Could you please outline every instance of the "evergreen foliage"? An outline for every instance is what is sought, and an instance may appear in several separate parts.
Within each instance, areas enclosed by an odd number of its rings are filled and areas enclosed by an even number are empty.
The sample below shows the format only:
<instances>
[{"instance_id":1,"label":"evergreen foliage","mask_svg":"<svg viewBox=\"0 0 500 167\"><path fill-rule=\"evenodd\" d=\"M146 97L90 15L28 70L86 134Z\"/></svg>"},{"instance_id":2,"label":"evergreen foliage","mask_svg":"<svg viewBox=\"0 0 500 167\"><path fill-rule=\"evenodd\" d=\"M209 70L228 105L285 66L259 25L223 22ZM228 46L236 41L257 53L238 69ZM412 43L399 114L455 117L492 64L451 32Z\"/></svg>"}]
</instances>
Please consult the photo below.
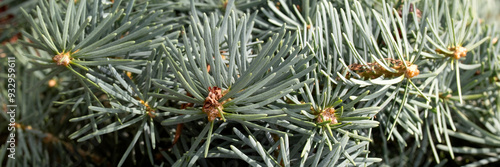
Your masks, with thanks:
<instances>
[{"instance_id":1,"label":"evergreen foliage","mask_svg":"<svg viewBox=\"0 0 500 167\"><path fill-rule=\"evenodd\" d=\"M298 0L86 0L7 0L0 2L0 70L1 86L0 139L0 165L5 166L336 166L479 166L500 164L500 53L498 21L493 0L412 0L368 0L364 1ZM15 135L15 155L9 150L11 135ZM11 97L11 78L15 79L15 97ZM16 104L14 116L7 111ZM15 57L15 68L10 63Z\"/></svg>"}]
</instances>

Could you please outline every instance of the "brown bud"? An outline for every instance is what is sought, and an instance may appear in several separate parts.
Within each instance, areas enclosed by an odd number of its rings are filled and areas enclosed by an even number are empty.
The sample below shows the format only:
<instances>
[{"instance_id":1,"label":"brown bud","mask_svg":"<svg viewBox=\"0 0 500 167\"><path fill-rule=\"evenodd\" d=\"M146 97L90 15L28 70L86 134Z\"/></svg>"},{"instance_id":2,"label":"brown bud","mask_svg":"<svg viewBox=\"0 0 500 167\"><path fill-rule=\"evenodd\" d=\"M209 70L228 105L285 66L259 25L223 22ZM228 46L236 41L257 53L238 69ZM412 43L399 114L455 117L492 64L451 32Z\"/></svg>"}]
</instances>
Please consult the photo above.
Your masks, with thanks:
<instances>
[{"instance_id":1,"label":"brown bud","mask_svg":"<svg viewBox=\"0 0 500 167\"><path fill-rule=\"evenodd\" d=\"M53 86L54 88L57 84L57 81L54 79L52 79L48 81L48 86L52 88Z\"/></svg>"},{"instance_id":2,"label":"brown bud","mask_svg":"<svg viewBox=\"0 0 500 167\"><path fill-rule=\"evenodd\" d=\"M335 109L331 108L328 108L322 111L322 112L318 114L317 118L317 122L320 123L327 121L330 121L330 124L337 124L338 122L336 117L335 116Z\"/></svg>"},{"instance_id":3,"label":"brown bud","mask_svg":"<svg viewBox=\"0 0 500 167\"><path fill-rule=\"evenodd\" d=\"M68 66L70 63L71 59L70 54L69 52L64 52L66 53L61 53L53 57L52 60L58 65Z\"/></svg>"},{"instance_id":4,"label":"brown bud","mask_svg":"<svg viewBox=\"0 0 500 167\"><path fill-rule=\"evenodd\" d=\"M220 110L222 110L222 104L217 101L223 96L222 93L222 89L215 86L214 87L210 87L208 88L209 92L208 96L206 98L203 106L202 111L208 115L208 120L211 122L217 118L218 118L222 117L219 111Z\"/></svg>"},{"instance_id":5,"label":"brown bud","mask_svg":"<svg viewBox=\"0 0 500 167\"><path fill-rule=\"evenodd\" d=\"M455 47L454 50L454 58L456 59L460 59L461 57L465 57L467 53L467 49L465 47L457 46L459 47Z\"/></svg>"},{"instance_id":6,"label":"brown bud","mask_svg":"<svg viewBox=\"0 0 500 167\"><path fill-rule=\"evenodd\" d=\"M405 61L408 66L408 67L404 66L403 61L394 59L387 58L389 59L385 59L388 61L388 66L396 71L395 73L389 71L384 68L379 64L377 62L371 63L367 63L367 65L366 66L359 64L353 64L349 65L350 70L356 73L360 76L365 79L374 79L384 75L385 78L391 78L398 77L404 74L406 78L411 78L417 76L419 73L418 66L410 63L409 61ZM347 78L351 77L349 75L345 77Z\"/></svg>"},{"instance_id":7,"label":"brown bud","mask_svg":"<svg viewBox=\"0 0 500 167\"><path fill-rule=\"evenodd\" d=\"M415 76L419 75L420 71L418 70L418 66L414 64L411 65L406 68L405 75L405 77L410 79L411 78L415 77Z\"/></svg>"}]
</instances>

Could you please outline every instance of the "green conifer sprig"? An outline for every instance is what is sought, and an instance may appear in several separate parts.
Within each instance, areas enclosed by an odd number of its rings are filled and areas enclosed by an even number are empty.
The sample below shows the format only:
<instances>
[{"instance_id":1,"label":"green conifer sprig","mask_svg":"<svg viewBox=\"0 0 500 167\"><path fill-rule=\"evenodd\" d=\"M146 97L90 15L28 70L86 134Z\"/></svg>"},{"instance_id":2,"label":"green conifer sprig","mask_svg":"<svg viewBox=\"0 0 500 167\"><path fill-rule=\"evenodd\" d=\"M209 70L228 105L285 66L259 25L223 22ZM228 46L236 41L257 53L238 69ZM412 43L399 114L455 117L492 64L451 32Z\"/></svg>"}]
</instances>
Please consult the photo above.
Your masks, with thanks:
<instances>
[{"instance_id":1,"label":"green conifer sprig","mask_svg":"<svg viewBox=\"0 0 500 167\"><path fill-rule=\"evenodd\" d=\"M287 133L260 126L249 121L265 121L274 117L283 117L284 112L278 109L274 109L268 105L291 92L310 83L312 79L300 82L300 78L314 69L315 65L308 66L307 62L313 57L307 56L307 50L291 47L295 41L296 35L286 34L284 29L270 39L265 46L247 50L253 46L246 43L250 43L248 36L252 29L252 17L244 16L236 20L236 16L228 10L229 17L221 20L220 25L212 25L218 22L214 16L208 17L205 14L204 19L191 18L194 26L190 26L188 31L183 34L183 44L181 49L167 42L167 46L162 49L167 53L166 64L172 68L176 81L180 83L180 88L184 89L191 97L181 94L177 90L161 85L162 81L152 82L157 86L167 92L170 96L158 95L170 100L180 100L193 103L195 107L182 110L169 107L158 107L164 111L172 113L171 117L161 123L166 126L194 121L208 116L208 122L206 126L210 125L208 138L212 136L214 124L218 126L217 120L221 119L225 121L235 121L243 125L249 126L282 135ZM205 144L205 156L208 156L209 140ZM227 56L221 55L220 51L227 52ZM216 26L212 31L207 28ZM227 37L224 41L219 37ZM205 19L204 23L198 22Z\"/></svg>"},{"instance_id":2,"label":"green conifer sprig","mask_svg":"<svg viewBox=\"0 0 500 167\"><path fill-rule=\"evenodd\" d=\"M444 0L442 5L445 10L444 15L446 22L445 26L446 26L448 31L442 31L440 35L439 31L436 28L440 23L435 20L427 20L428 23L434 37L435 38L426 37L431 44L436 48L435 51L440 58L451 57L448 62L451 69L456 69L456 80L459 81L461 76L458 69L461 63L459 59L468 55L466 54L490 39L490 37L482 37L480 32L473 36L472 32L479 31L478 20L470 20L471 14L465 11L460 14L453 15L454 11L450 12L449 5ZM462 92L460 82L457 82L457 92L460 102L462 102ZM433 18L439 17L436 13L437 7L430 11ZM459 16L457 21L451 16ZM467 8L468 3L464 4L464 9ZM476 58L472 58L472 60L479 60Z\"/></svg>"},{"instance_id":3,"label":"green conifer sprig","mask_svg":"<svg viewBox=\"0 0 500 167\"><path fill-rule=\"evenodd\" d=\"M108 98L109 102L109 106L88 106L89 110L94 111L89 114L71 119L70 122L78 122L83 121L90 122L85 127L76 131L69 136L72 140L78 138L79 142L85 141L106 134L130 127L137 129L135 135L117 166L121 166L129 156L130 152L134 149L138 142L144 142L147 146L146 153L149 161L154 164L154 154L153 150L157 148L159 144L159 130L161 119L155 117L168 115L168 113L161 113L156 107L164 105L167 101L161 101L154 96L151 96L152 93L159 93L159 89L155 88L151 85L152 78L163 78L162 71L153 72L153 69L163 69L162 51L153 50L148 58L149 60L141 74L137 76L129 76L119 73L117 69L110 65L106 67L99 67L100 75L92 75L92 72L87 75L91 80L97 84L110 95ZM105 81L112 77L115 81ZM103 127L99 129L93 129L89 127ZM97 121L88 121L95 118Z\"/></svg>"},{"instance_id":4,"label":"green conifer sprig","mask_svg":"<svg viewBox=\"0 0 500 167\"><path fill-rule=\"evenodd\" d=\"M462 146L453 146L449 148L450 146L439 144L436 147L441 150L447 151L459 154L478 154L483 155L476 161L465 164L469 166L476 166L489 165L487 164L498 162L498 147L500 144L500 138L498 137L500 126L498 119L498 108L494 107L490 108L485 106L481 108L467 104L465 106L458 103L453 103L449 105L452 112L458 116L458 120L460 123L456 125L456 129L446 129L446 130L450 136L456 138L467 141L469 143ZM498 95L494 95L499 92L495 90L490 90L485 92L483 97L475 102L485 101L487 103L494 103L498 101ZM473 121L475 120L485 116L488 118L480 122ZM483 108L489 108L486 112Z\"/></svg>"},{"instance_id":5,"label":"green conifer sprig","mask_svg":"<svg viewBox=\"0 0 500 167\"><path fill-rule=\"evenodd\" d=\"M304 133L300 135L309 139L300 141L300 143L305 143L307 147L303 147L301 164L318 165L319 158L337 165L345 165L346 162L354 164L365 164L369 161L376 161L378 160L367 158L354 160L349 158L350 153L342 151L331 154L337 156L329 157L323 154L307 153L310 149L321 145L321 148L325 148L332 149L332 147L343 134L353 138L352 140L371 140L365 136L368 132L363 130L378 126L378 122L370 120L369 116L377 113L380 108L372 107L355 109L353 108L359 100L365 101L371 98L364 98L369 92L365 92L362 96L352 98L351 103L349 97L360 94L367 90L348 86L332 78L331 74L334 69L342 69L341 63L333 62L331 52L336 58L339 50L344 50L344 46L339 43L332 42L331 38L325 37L331 29L335 30L338 27L330 25L340 24L338 19L336 22L328 23L321 19L334 19L339 17L331 3L325 3L321 2L319 8L315 15L317 16L315 22L320 24L312 24L309 29L306 28L299 30L300 34L298 43L307 48L311 47L318 51L315 53L315 60L319 64L318 69L321 73L312 72L308 76L315 79L314 84L304 87L300 96L292 95L288 95L287 99L297 104L302 100L307 103L313 104L309 109L295 112L290 111L286 112L293 118L289 118L289 122L313 131L313 136L322 136L324 140L314 140L318 137L310 138L311 133ZM356 147L362 150L368 146L365 143ZM329 48L331 45L340 45L336 47ZM342 103L343 100L349 103ZM315 159L307 158L309 156ZM335 110L334 114L330 113ZM343 159L341 162L338 158ZM353 129L357 130L351 131Z\"/></svg>"},{"instance_id":6,"label":"green conifer sprig","mask_svg":"<svg viewBox=\"0 0 500 167\"><path fill-rule=\"evenodd\" d=\"M99 12L97 8L88 9L87 5L91 6L100 4L100 2L92 2L88 5L86 1L82 1L75 5L72 1L67 4L66 9L53 1L41 2L33 12L36 17L30 16L27 12L23 12L33 29L32 35L24 30L23 35L29 39L23 44L45 51L46 54L34 55L27 55L39 64L55 69L51 74L42 81L46 81L61 72L66 71L72 72L76 77L90 85L98 87L96 83L92 83L84 74L92 66L96 66L108 64L117 65L125 65L144 64L142 60L123 59L116 57L132 51L136 51L150 44L152 39L159 35L163 35L166 31L173 27L158 25L151 25L152 18L156 17L161 12L146 14L139 17L127 17L131 14L129 9L125 14L123 9L120 10L116 9L107 13L102 7ZM68 68L64 70L60 68L60 66ZM119 6L118 0L114 5ZM122 19L130 19L127 21Z\"/></svg>"}]
</instances>

